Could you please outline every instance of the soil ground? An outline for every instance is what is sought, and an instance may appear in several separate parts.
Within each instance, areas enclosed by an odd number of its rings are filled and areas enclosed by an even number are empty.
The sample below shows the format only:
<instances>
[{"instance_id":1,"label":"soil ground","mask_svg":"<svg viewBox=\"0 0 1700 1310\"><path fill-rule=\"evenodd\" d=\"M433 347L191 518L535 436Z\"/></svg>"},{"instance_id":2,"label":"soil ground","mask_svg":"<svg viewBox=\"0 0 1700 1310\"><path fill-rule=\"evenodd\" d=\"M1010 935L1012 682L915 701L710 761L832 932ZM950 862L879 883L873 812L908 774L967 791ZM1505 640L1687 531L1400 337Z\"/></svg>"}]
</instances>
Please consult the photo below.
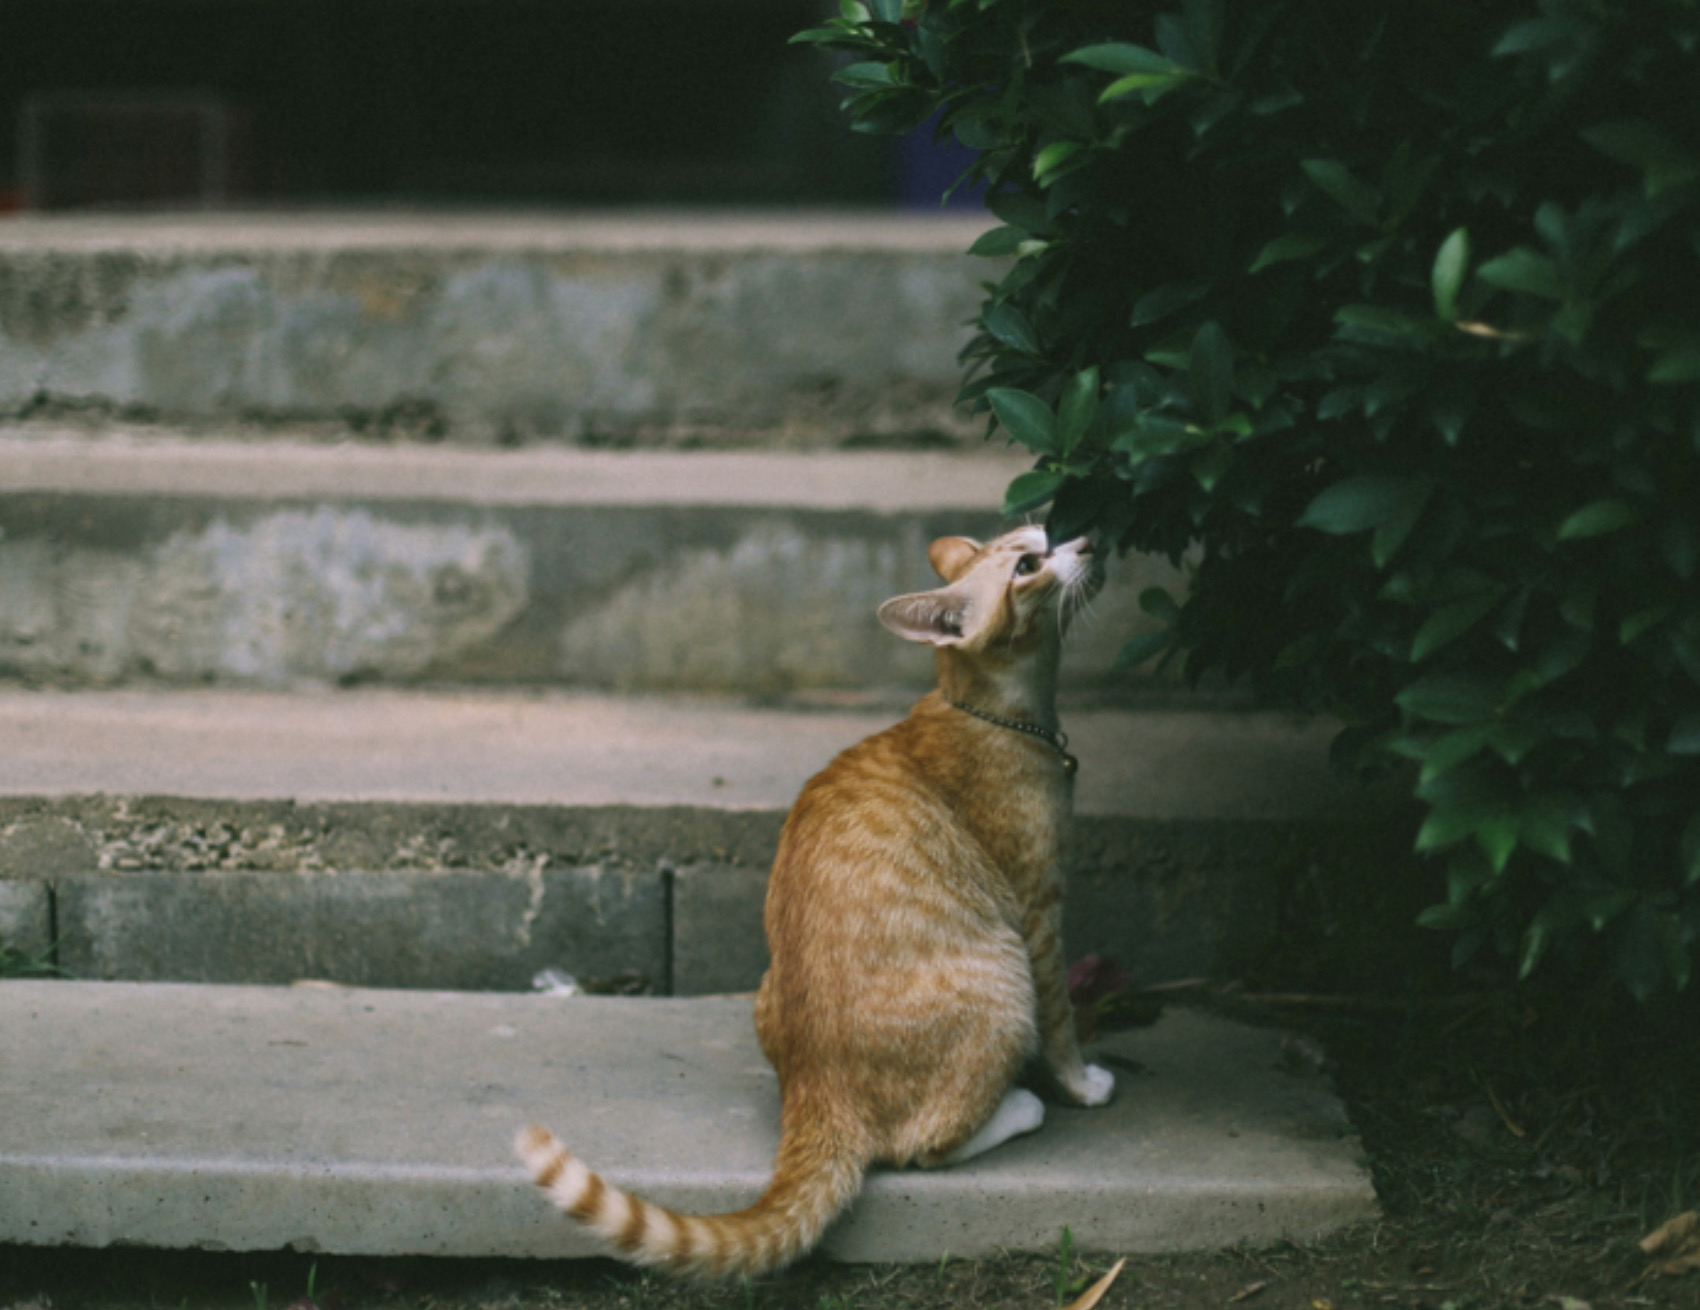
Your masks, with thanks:
<instances>
[{"instance_id":1,"label":"soil ground","mask_svg":"<svg viewBox=\"0 0 1700 1310\"><path fill-rule=\"evenodd\" d=\"M1298 1049L1327 1064L1361 1135L1384 1212L1381 1220L1309 1245L1132 1258L1100 1304L1106 1308L1297 1310L1483 1310L1487 1307L1700 1307L1700 1271L1669 1273L1637 1243L1664 1222L1700 1204L1700 997L1641 1009L1617 998L1503 988L1413 1002L1201 991L1189 1000L1302 1033ZM899 1310L1048 1310L1072 1300L1117 1254L1067 1252L1058 1215L1059 1247L1053 1254L903 1267L849 1266L814 1260L748 1286L700 1288L597 1261L550 1263L351 1259L302 1255L63 1251L0 1247L0 1310L115 1310L122 1306L198 1310L371 1310Z\"/></svg>"}]
</instances>

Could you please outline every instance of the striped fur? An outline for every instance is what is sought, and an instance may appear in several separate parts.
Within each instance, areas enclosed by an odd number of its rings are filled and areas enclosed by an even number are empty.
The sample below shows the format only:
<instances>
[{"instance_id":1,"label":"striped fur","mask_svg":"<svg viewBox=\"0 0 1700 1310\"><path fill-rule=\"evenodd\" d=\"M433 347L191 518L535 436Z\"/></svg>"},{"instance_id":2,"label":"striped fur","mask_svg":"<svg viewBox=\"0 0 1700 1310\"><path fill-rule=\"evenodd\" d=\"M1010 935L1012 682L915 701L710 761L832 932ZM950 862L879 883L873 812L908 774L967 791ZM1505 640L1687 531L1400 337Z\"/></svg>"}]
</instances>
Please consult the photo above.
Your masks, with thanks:
<instances>
[{"instance_id":1,"label":"striped fur","mask_svg":"<svg viewBox=\"0 0 1700 1310\"><path fill-rule=\"evenodd\" d=\"M868 1166L952 1164L1036 1125L1043 1108L1011 1084L1027 1059L1041 1053L1062 1098L1077 1104L1103 1104L1114 1086L1110 1074L1081 1061L1066 989L1060 939L1061 871L1072 784L1051 744L958 710L960 703L1055 730L1054 692L1061 628L1097 580L1083 541L1051 549L1041 529L1024 527L985 545L953 537L936 541L928 554L946 586L882 605L881 621L901 636L935 646L939 686L900 723L846 751L804 787L783 829L769 885L764 922L772 958L754 1007L758 1037L781 1083L781 1136L770 1186L751 1207L731 1214L686 1217L609 1186L542 1127L523 1130L515 1149L552 1202L631 1262L704 1277L749 1276L782 1266L807 1251L857 1195Z\"/></svg>"},{"instance_id":2,"label":"striped fur","mask_svg":"<svg viewBox=\"0 0 1700 1310\"><path fill-rule=\"evenodd\" d=\"M617 1254L635 1264L706 1278L753 1275L789 1263L815 1244L829 1223L855 1198L863 1179L864 1163L840 1152L802 1149L799 1143L782 1146L770 1186L755 1204L742 1211L712 1216L683 1215L650 1203L610 1186L545 1129L533 1126L521 1131L515 1149L537 1183L557 1207L598 1235Z\"/></svg>"}]
</instances>

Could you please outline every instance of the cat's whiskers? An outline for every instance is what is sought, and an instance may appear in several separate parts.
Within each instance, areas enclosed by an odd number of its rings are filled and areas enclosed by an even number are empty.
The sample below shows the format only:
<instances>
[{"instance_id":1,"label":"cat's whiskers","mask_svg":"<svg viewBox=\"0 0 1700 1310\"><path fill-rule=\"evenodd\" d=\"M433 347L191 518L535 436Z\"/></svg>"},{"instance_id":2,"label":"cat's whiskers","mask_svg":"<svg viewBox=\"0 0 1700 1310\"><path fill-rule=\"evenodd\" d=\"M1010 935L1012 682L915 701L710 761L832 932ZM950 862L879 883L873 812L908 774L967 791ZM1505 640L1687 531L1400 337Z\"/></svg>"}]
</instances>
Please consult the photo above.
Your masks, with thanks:
<instances>
[{"instance_id":1,"label":"cat's whiskers","mask_svg":"<svg viewBox=\"0 0 1700 1310\"><path fill-rule=\"evenodd\" d=\"M1073 577L1063 581L1059 587L1057 600L1059 620L1065 631L1080 621L1090 622L1097 617L1092 605L1096 590L1093 570L1087 567Z\"/></svg>"}]
</instances>

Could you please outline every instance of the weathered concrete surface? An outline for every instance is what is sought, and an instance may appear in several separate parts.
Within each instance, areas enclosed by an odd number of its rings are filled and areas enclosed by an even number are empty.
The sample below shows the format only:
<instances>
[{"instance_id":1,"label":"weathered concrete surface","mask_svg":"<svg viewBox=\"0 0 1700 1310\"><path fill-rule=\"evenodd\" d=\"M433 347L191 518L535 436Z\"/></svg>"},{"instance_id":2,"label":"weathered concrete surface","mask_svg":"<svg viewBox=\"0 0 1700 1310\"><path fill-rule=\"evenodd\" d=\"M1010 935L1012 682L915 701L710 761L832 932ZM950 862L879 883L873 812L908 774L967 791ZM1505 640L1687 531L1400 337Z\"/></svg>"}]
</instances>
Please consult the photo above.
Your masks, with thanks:
<instances>
[{"instance_id":1,"label":"weathered concrete surface","mask_svg":"<svg viewBox=\"0 0 1700 1310\"><path fill-rule=\"evenodd\" d=\"M678 867L674 873L672 906L673 940L672 974L675 994L685 996L751 992L758 987L770 961L763 929L763 914L770 862L740 868L714 864L690 864Z\"/></svg>"},{"instance_id":2,"label":"weathered concrete surface","mask_svg":"<svg viewBox=\"0 0 1700 1310\"><path fill-rule=\"evenodd\" d=\"M0 1242L101 1247L117 1244L378 1254L578 1256L594 1249L539 1197L507 1153L518 1125L542 1120L612 1180L674 1207L710 1212L746 1205L763 1187L777 1135L776 1085L755 1041L747 1001L609 1000L305 988L247 989L0 981L0 1048L8 1110L0 1119ZM1316 1076L1282 1072L1282 1034L1173 1010L1153 1028L1111 1035L1091 1052L1119 1063L1115 1102L1094 1112L1051 1108L1044 1129L956 1170L876 1172L855 1208L828 1236L830 1253L856 1261L926 1261L1050 1247L1065 1224L1081 1250L1137 1253L1309 1239L1376 1214L1373 1192L1339 1102Z\"/></svg>"},{"instance_id":3,"label":"weathered concrete surface","mask_svg":"<svg viewBox=\"0 0 1700 1310\"><path fill-rule=\"evenodd\" d=\"M750 990L765 966L760 909L783 815L805 780L839 749L896 718L899 711L765 711L712 702L400 694L363 691L291 695L34 693L0 696L0 886L38 905L45 888L57 917L60 967L87 978L272 982L311 976L380 985L522 987L546 964L588 979L632 973L678 995ZM1084 766L1064 930L1070 953L1114 957L1141 983L1238 973L1277 945L1282 903L1303 886L1423 885L1386 874L1409 849L1408 833L1389 821L1398 797L1335 783L1324 765L1326 728L1267 715L1093 711L1068 718Z\"/></svg>"},{"instance_id":4,"label":"weathered concrete surface","mask_svg":"<svg viewBox=\"0 0 1700 1310\"><path fill-rule=\"evenodd\" d=\"M0 436L0 672L63 684L108 684L138 679L282 686L295 681L546 683L621 689L762 692L925 683L931 676L930 655L881 629L874 610L892 595L935 585L924 551L935 535L996 533L1003 486L1028 463L1022 456L861 453L490 451L343 445ZM1116 560L1093 622L1081 624L1069 661L1082 679L1104 681L1121 644L1150 623L1136 603L1145 586L1180 587L1180 574L1161 560Z\"/></svg>"},{"instance_id":5,"label":"weathered concrete surface","mask_svg":"<svg viewBox=\"0 0 1700 1310\"><path fill-rule=\"evenodd\" d=\"M658 870L643 872L610 866L560 867L543 854L496 869L265 872L227 870L96 872L57 879L53 885L59 933L56 966L73 977L281 985L305 978L328 978L351 986L524 991L544 967L568 964L578 978L610 980L624 974L662 994L670 990L666 886Z\"/></svg>"},{"instance_id":6,"label":"weathered concrete surface","mask_svg":"<svg viewBox=\"0 0 1700 1310\"><path fill-rule=\"evenodd\" d=\"M52 915L49 885L31 872L26 864L18 868L12 879L0 876L0 956L13 968L25 967L47 958L53 946Z\"/></svg>"},{"instance_id":7,"label":"weathered concrete surface","mask_svg":"<svg viewBox=\"0 0 1700 1310\"><path fill-rule=\"evenodd\" d=\"M949 406L960 380L956 357L991 265L963 254L988 220L867 215L323 216L12 218L0 230L0 414L25 412L44 403L181 420L255 418L333 420L361 429L478 442L548 439L821 446L849 440L963 439L967 432Z\"/></svg>"},{"instance_id":8,"label":"weathered concrete surface","mask_svg":"<svg viewBox=\"0 0 1700 1310\"><path fill-rule=\"evenodd\" d=\"M206 798L662 806L787 810L803 783L843 748L901 718L905 708L765 708L709 698L310 689L288 693L215 691L0 691L0 796L169 795ZM1077 813L1147 819L1294 819L1363 811L1366 794L1335 779L1325 756L1335 724L1272 712L1099 709L1064 711L1064 726L1082 763L1075 792Z\"/></svg>"}]
</instances>

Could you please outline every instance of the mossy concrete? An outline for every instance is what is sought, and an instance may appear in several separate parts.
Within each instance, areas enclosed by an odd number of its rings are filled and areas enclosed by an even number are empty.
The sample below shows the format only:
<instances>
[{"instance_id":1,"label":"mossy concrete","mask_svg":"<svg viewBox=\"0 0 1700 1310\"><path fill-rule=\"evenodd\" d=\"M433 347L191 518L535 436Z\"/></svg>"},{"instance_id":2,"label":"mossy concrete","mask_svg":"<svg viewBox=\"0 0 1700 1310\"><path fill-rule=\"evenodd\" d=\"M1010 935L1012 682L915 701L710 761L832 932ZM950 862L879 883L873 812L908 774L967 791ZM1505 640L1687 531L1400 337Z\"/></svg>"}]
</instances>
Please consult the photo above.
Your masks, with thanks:
<instances>
[{"instance_id":1,"label":"mossy concrete","mask_svg":"<svg viewBox=\"0 0 1700 1310\"><path fill-rule=\"evenodd\" d=\"M618 214L575 216L336 214L10 218L0 233L0 414L54 409L190 421L327 421L354 431L480 444L529 441L820 446L853 441L961 441L967 433L950 406L960 379L956 358L995 264L963 253L989 222L983 217L920 219L889 214Z\"/></svg>"}]
</instances>

